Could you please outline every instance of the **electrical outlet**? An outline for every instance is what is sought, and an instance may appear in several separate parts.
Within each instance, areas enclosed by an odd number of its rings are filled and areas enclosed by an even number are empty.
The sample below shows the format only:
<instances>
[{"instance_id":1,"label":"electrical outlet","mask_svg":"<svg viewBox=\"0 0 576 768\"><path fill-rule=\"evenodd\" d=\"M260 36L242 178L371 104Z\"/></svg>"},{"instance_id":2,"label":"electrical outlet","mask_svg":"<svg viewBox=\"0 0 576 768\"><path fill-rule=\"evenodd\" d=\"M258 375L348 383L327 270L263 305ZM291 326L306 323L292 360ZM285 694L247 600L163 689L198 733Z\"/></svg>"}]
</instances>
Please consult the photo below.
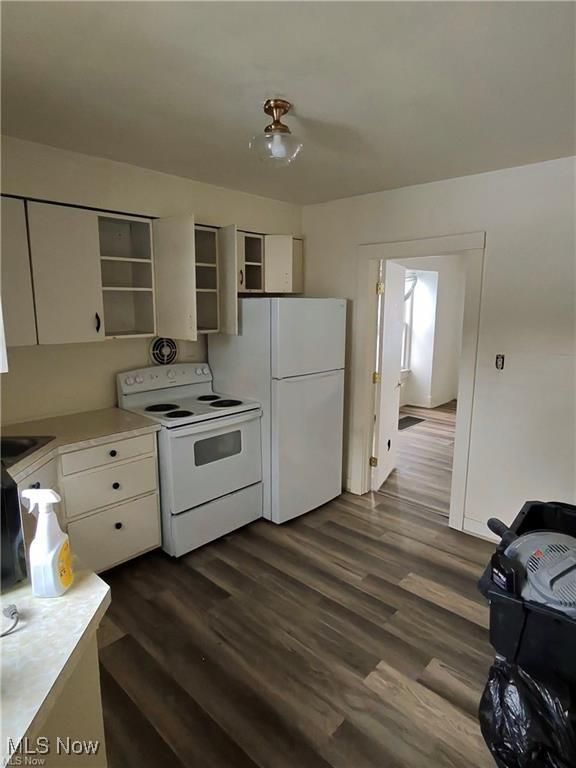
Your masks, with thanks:
<instances>
[{"instance_id":1,"label":"electrical outlet","mask_svg":"<svg viewBox=\"0 0 576 768\"><path fill-rule=\"evenodd\" d=\"M505 355L503 354L497 354L495 360L495 366L497 370L503 370L504 368L505 359Z\"/></svg>"}]
</instances>

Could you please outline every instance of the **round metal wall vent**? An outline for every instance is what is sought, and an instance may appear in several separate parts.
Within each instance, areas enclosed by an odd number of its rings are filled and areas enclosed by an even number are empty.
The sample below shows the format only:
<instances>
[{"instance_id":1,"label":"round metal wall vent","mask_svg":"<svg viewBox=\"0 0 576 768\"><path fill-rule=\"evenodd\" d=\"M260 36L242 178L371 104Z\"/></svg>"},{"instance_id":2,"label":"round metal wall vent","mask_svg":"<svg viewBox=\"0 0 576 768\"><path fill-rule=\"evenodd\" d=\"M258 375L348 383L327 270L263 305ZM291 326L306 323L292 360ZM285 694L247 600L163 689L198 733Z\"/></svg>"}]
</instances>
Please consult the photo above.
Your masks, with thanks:
<instances>
[{"instance_id":1,"label":"round metal wall vent","mask_svg":"<svg viewBox=\"0 0 576 768\"><path fill-rule=\"evenodd\" d=\"M158 337L152 341L150 348L150 355L153 362L159 365L167 365L172 363L176 360L178 353L178 348L176 343L172 338Z\"/></svg>"}]
</instances>

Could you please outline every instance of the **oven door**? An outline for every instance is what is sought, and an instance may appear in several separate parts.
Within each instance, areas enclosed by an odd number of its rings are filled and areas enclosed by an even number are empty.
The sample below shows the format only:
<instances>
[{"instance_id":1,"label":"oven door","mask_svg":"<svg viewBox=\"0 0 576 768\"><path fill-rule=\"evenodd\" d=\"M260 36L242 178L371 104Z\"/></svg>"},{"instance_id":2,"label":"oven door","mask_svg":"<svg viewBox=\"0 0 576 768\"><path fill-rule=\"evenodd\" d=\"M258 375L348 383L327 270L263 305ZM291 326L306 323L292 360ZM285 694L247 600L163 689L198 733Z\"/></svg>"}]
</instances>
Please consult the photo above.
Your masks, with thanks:
<instances>
[{"instance_id":1,"label":"oven door","mask_svg":"<svg viewBox=\"0 0 576 768\"><path fill-rule=\"evenodd\" d=\"M260 426L261 410L256 410L221 419L174 429L162 429L160 436L160 458L162 495L169 500L170 513L177 514L261 481L262 477L261 438Z\"/></svg>"}]
</instances>

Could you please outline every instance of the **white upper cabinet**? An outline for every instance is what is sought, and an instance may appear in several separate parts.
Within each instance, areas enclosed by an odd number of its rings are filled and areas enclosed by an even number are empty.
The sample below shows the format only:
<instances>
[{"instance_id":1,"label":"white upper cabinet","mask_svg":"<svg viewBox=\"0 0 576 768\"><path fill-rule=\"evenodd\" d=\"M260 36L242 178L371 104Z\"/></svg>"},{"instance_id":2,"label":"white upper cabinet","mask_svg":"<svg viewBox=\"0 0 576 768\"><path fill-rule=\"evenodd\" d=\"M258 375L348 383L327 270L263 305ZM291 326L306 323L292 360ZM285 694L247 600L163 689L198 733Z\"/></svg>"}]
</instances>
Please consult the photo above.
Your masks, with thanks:
<instances>
[{"instance_id":1,"label":"white upper cabinet","mask_svg":"<svg viewBox=\"0 0 576 768\"><path fill-rule=\"evenodd\" d=\"M286 235L266 235L264 239L264 288L266 293L301 293L303 289L303 253L302 240Z\"/></svg>"},{"instance_id":2,"label":"white upper cabinet","mask_svg":"<svg viewBox=\"0 0 576 768\"><path fill-rule=\"evenodd\" d=\"M28 213L31 255L39 344L50 344L99 341L105 337L102 287L101 281L98 218L97 212L52 204L28 202Z\"/></svg>"},{"instance_id":3,"label":"white upper cabinet","mask_svg":"<svg viewBox=\"0 0 576 768\"><path fill-rule=\"evenodd\" d=\"M13 198L2 198L1 207L1 290L5 337L7 346L17 346L36 345L38 341L37 336L26 220L25 201Z\"/></svg>"},{"instance_id":4,"label":"white upper cabinet","mask_svg":"<svg viewBox=\"0 0 576 768\"><path fill-rule=\"evenodd\" d=\"M194 218L191 214L181 216L155 220L153 224L156 301L158 334L180 340L196 341L197 335L196 276L195 253L195 231Z\"/></svg>"}]
</instances>

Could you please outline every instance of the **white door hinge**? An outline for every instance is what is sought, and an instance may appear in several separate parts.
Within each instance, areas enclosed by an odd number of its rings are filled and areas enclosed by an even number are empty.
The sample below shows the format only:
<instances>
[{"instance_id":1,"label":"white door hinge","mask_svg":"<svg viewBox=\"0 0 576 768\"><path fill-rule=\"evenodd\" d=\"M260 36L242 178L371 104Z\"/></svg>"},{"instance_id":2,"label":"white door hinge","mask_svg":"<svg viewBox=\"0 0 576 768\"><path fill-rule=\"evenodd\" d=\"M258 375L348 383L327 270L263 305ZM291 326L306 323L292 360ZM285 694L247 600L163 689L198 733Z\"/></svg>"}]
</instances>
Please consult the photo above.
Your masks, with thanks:
<instances>
[{"instance_id":1,"label":"white door hinge","mask_svg":"<svg viewBox=\"0 0 576 768\"><path fill-rule=\"evenodd\" d=\"M384 282L382 281L378 281L376 285L376 292L379 296L380 295L384 294L385 286Z\"/></svg>"}]
</instances>

